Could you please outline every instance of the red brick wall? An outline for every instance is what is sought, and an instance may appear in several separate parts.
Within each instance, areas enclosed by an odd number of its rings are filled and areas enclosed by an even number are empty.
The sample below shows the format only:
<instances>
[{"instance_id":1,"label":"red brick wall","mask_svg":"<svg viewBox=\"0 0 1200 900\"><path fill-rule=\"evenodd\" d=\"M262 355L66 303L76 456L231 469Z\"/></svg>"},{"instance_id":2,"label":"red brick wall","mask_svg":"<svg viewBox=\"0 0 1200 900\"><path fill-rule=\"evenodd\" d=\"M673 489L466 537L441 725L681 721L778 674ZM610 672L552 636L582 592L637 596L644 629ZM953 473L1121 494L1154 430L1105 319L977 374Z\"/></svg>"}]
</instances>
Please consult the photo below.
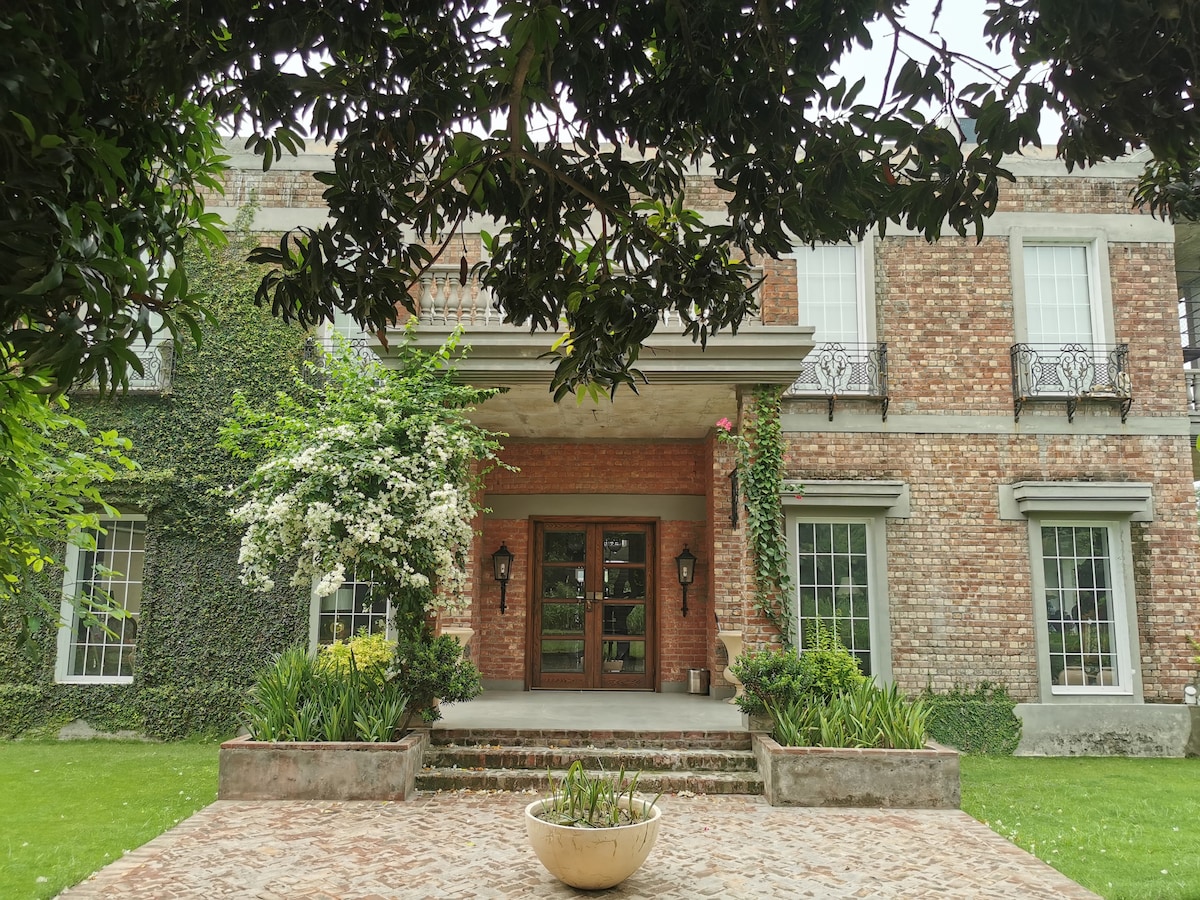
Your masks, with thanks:
<instances>
[{"instance_id":1,"label":"red brick wall","mask_svg":"<svg viewBox=\"0 0 1200 900\"><path fill-rule=\"evenodd\" d=\"M988 680L1006 683L1020 699L1034 700L1037 686L1027 522L999 519L998 484L1026 480L1149 481L1152 485L1155 521L1134 525L1132 546L1144 692L1147 700L1179 700L1184 682L1192 677L1186 637L1200 631L1200 611L1195 604L1195 569L1198 545L1190 465L1190 440L1185 437L998 435L824 434L793 435L786 462L788 476L802 479L900 479L910 485L912 516L887 521L888 578L893 672L905 689L942 688Z\"/></svg>"},{"instance_id":2,"label":"red brick wall","mask_svg":"<svg viewBox=\"0 0 1200 900\"><path fill-rule=\"evenodd\" d=\"M489 474L485 487L489 494L526 494L530 493L583 494L595 493L699 495L706 491L707 465L702 443L694 441L583 443L508 440L501 456L504 462L519 469L515 472L498 469Z\"/></svg>"}]
</instances>

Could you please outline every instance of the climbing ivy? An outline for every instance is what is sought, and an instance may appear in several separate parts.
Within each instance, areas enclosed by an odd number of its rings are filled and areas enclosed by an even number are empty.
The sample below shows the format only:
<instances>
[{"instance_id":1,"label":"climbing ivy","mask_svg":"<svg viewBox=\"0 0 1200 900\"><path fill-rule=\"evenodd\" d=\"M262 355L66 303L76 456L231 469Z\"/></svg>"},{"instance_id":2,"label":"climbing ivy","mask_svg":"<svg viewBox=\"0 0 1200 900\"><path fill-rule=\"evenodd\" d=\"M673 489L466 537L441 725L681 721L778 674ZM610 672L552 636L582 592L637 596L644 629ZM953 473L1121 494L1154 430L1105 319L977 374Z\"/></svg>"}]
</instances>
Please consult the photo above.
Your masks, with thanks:
<instances>
[{"instance_id":1,"label":"climbing ivy","mask_svg":"<svg viewBox=\"0 0 1200 900\"><path fill-rule=\"evenodd\" d=\"M231 459L218 445L218 427L230 412L235 390L264 405L276 392L291 386L302 355L305 333L281 323L252 303L262 269L244 263L250 247L235 239L227 251L208 257L196 253L185 261L192 285L204 285L213 321L204 327L201 346L185 345L176 354L168 392L101 398L77 391L72 398L72 411L94 430L115 428L133 442L130 454L142 468L107 485L104 497L122 512L143 514L147 520L145 567L133 683L124 685L55 683L56 635L53 628L40 636L33 659L19 652L11 638L15 625L0 618L0 676L0 735L49 733L77 718L103 730L131 729L165 739L196 733L228 734L235 728L242 699L257 667L274 652L307 637L308 594L288 586L264 594L247 590L238 580L239 534L228 518L230 501L221 489L245 479L253 463ZM63 569L49 566L30 586L57 609Z\"/></svg>"},{"instance_id":2,"label":"climbing ivy","mask_svg":"<svg viewBox=\"0 0 1200 900\"><path fill-rule=\"evenodd\" d=\"M795 637L794 617L789 600L791 585L787 562L781 489L799 490L798 486L783 483L784 442L780 418L780 407L783 389L778 386L759 386L754 390L752 407L743 418L741 434L735 434L728 419L718 423L718 437L735 445L740 484L745 497L747 526L756 574L754 604L757 611L778 630L785 645L791 644Z\"/></svg>"}]
</instances>

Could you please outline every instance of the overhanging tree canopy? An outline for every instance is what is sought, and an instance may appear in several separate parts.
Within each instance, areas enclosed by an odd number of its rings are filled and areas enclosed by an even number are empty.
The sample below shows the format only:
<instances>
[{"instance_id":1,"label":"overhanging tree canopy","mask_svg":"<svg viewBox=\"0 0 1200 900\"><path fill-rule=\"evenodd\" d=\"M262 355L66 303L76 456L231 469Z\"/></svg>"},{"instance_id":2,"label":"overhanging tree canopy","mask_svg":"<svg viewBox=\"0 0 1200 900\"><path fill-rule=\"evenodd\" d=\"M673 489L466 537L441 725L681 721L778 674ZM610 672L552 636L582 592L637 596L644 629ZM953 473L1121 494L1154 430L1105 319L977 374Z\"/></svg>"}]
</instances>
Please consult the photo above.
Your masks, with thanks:
<instances>
[{"instance_id":1,"label":"overhanging tree canopy","mask_svg":"<svg viewBox=\"0 0 1200 900\"><path fill-rule=\"evenodd\" d=\"M869 42L868 24L885 17L902 33L904 0L807 0L751 4L726 0L506 0L487 13L477 2L396 0L15 0L0 17L0 273L0 343L10 368L18 361L59 378L120 376L156 310L174 331L199 314L201 293L172 266L184 240L218 241L196 198L218 169L216 121L236 122L269 163L308 135L337 143L333 171L323 175L332 224L292 235L257 257L276 265L258 295L279 314L310 325L344 308L370 329L382 328L411 300L407 289L473 215L500 221L483 278L514 325L570 331L553 382L560 396L578 385L634 383L639 345L673 309L696 340L738 325L752 307L752 256L778 254L798 242L841 240L898 222L935 239L945 227L977 235L996 204L1005 155L1035 142L1044 110L1065 116L1060 155L1071 165L1089 164L1145 145L1152 153L1137 197L1160 214L1196 214L1199 125L1192 92L1200 61L1200 5L1179 0L990 0L987 34L1018 63L1012 74L980 73L934 37L922 58L896 57L881 101L830 75L851 47ZM686 208L687 175L704 158L728 199L728 220L712 225ZM977 119L978 144L968 145L946 112Z\"/></svg>"}]
</instances>

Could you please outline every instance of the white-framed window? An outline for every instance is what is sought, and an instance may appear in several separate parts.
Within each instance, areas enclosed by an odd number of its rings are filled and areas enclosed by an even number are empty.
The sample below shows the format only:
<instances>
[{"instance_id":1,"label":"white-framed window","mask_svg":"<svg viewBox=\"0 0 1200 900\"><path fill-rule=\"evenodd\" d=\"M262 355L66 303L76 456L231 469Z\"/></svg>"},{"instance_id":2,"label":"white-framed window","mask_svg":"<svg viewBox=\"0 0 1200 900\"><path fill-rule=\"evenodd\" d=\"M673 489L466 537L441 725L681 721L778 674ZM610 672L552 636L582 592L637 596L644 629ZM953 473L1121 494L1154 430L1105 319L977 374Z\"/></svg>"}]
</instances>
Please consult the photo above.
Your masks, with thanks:
<instances>
[{"instance_id":1,"label":"white-framed window","mask_svg":"<svg viewBox=\"0 0 1200 900\"><path fill-rule=\"evenodd\" d=\"M1094 244L1034 243L1025 242L1022 249L1024 268L1025 308L1027 341L1034 344L1061 345L1076 343L1087 345L1104 342L1106 332L1102 306L1096 289L1097 281Z\"/></svg>"},{"instance_id":2,"label":"white-framed window","mask_svg":"<svg viewBox=\"0 0 1200 900\"><path fill-rule=\"evenodd\" d=\"M1043 599L1036 609L1039 637L1039 660L1050 695L1129 695L1134 691L1130 619L1132 612L1127 574L1128 524L1124 522L1069 519L1037 519L1032 524L1036 562L1034 566L1035 596Z\"/></svg>"},{"instance_id":3,"label":"white-framed window","mask_svg":"<svg viewBox=\"0 0 1200 900\"><path fill-rule=\"evenodd\" d=\"M388 633L390 625L390 607L388 598L370 580L360 579L355 570L333 594L322 597L312 596L310 607L310 643L314 646L330 644L337 640L346 640L364 631L373 634L381 631Z\"/></svg>"},{"instance_id":4,"label":"white-framed window","mask_svg":"<svg viewBox=\"0 0 1200 900\"><path fill-rule=\"evenodd\" d=\"M866 521L797 519L792 527L797 574L795 579L797 644L802 649L807 646L814 631L819 628L830 628L836 631L842 642L858 659L864 674L875 674L871 649L879 642L872 640L871 589L870 523Z\"/></svg>"},{"instance_id":5,"label":"white-framed window","mask_svg":"<svg viewBox=\"0 0 1200 900\"><path fill-rule=\"evenodd\" d=\"M901 482L806 481L802 500L788 493L783 496L789 568L793 589L793 611L797 633L791 637L802 651L814 627L834 627L844 645L858 658L863 672L883 681L891 679L890 623L887 575L886 518L909 516L908 488Z\"/></svg>"},{"instance_id":6,"label":"white-framed window","mask_svg":"<svg viewBox=\"0 0 1200 900\"><path fill-rule=\"evenodd\" d=\"M999 486L998 501L1001 520L1026 520L1029 534L1033 617L1041 700L1050 703L1057 698L1136 701L1141 695L1131 523L1154 521L1152 484L1141 482L1024 481Z\"/></svg>"},{"instance_id":7,"label":"white-framed window","mask_svg":"<svg viewBox=\"0 0 1200 900\"><path fill-rule=\"evenodd\" d=\"M1115 339L1112 313L1106 236L1098 230L1064 228L1054 235L1018 232L1012 236L1010 250L1017 342L1058 347L1074 343L1089 345L1112 343Z\"/></svg>"},{"instance_id":8,"label":"white-framed window","mask_svg":"<svg viewBox=\"0 0 1200 900\"><path fill-rule=\"evenodd\" d=\"M59 631L56 677L59 682L95 683L130 683L133 678L144 569L146 526L145 517L128 516L100 520L100 530L92 533L94 547L68 547L63 593L62 619L65 624ZM102 612L90 617L86 610L97 610L107 604L117 612Z\"/></svg>"},{"instance_id":9,"label":"white-framed window","mask_svg":"<svg viewBox=\"0 0 1200 900\"><path fill-rule=\"evenodd\" d=\"M869 244L823 245L799 247L790 254L796 263L798 324L814 326L814 342L819 345L837 343L845 345L856 345L874 340L874 324L867 298L866 260Z\"/></svg>"}]
</instances>

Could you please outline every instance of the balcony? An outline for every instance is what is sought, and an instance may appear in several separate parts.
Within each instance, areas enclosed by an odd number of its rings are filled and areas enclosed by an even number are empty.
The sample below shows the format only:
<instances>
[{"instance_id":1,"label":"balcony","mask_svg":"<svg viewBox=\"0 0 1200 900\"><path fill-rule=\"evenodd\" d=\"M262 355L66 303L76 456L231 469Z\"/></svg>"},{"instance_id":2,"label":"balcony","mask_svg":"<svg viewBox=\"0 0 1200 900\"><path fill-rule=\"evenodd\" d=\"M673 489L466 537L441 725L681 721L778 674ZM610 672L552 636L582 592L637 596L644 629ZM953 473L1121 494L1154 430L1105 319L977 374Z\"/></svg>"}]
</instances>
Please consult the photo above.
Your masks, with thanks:
<instances>
[{"instance_id":1,"label":"balcony","mask_svg":"<svg viewBox=\"0 0 1200 900\"><path fill-rule=\"evenodd\" d=\"M140 375L132 366L127 368L128 382L127 393L132 394L168 393L171 387L172 377L174 373L174 355L172 341L168 338L153 341L148 347L138 341L130 347L131 352L138 358L143 370ZM99 391L99 382L94 380L80 385L74 390L79 393L94 393Z\"/></svg>"},{"instance_id":2,"label":"balcony","mask_svg":"<svg viewBox=\"0 0 1200 900\"><path fill-rule=\"evenodd\" d=\"M1072 422L1080 400L1109 401L1119 404L1121 422L1125 422L1132 403L1131 384L1127 369L1128 344L1088 345L1074 343L1065 345L1015 344L1010 349L1012 369L1015 421L1019 421L1023 407L1030 401L1054 400L1065 401L1068 422Z\"/></svg>"},{"instance_id":3,"label":"balcony","mask_svg":"<svg viewBox=\"0 0 1200 900\"><path fill-rule=\"evenodd\" d=\"M464 380L483 385L548 384L554 361L545 357L557 336L503 323L503 314L489 292L474 279L462 286L458 267L434 267L422 278L417 295L418 346L436 347L459 324L465 329L471 351L457 369ZM790 384L810 346L811 328L796 326L765 326L756 318L746 322L736 336L724 332L710 339L706 349L683 334L678 316L666 315L660 329L645 343L637 365L652 383Z\"/></svg>"},{"instance_id":4,"label":"balcony","mask_svg":"<svg viewBox=\"0 0 1200 900\"><path fill-rule=\"evenodd\" d=\"M829 421L833 421L836 402L839 398L865 398L879 401L882 419L886 422L889 403L887 371L887 343L881 342L860 344L826 343L817 345L801 365L799 376L784 393L787 398L823 397L827 399Z\"/></svg>"},{"instance_id":5,"label":"balcony","mask_svg":"<svg viewBox=\"0 0 1200 900\"><path fill-rule=\"evenodd\" d=\"M812 346L810 326L765 326L757 318L746 321L736 335L724 332L710 338L705 348L685 335L677 315L665 315L659 328L644 344L636 365L650 382L633 391L619 391L615 403L552 403L548 390L557 357L550 354L558 335L506 323L493 297L474 278L461 285L458 266L436 266L426 273L416 291L418 327L414 343L423 350L437 349L456 326L463 326L468 352L456 366L456 376L480 387L505 387L507 392L491 400L474 415L477 421L515 436L548 436L613 438L700 438L722 417L737 418L737 386L760 384L791 385ZM387 365L389 352L379 345L375 349ZM397 345L401 335L391 332L388 343Z\"/></svg>"}]
</instances>

